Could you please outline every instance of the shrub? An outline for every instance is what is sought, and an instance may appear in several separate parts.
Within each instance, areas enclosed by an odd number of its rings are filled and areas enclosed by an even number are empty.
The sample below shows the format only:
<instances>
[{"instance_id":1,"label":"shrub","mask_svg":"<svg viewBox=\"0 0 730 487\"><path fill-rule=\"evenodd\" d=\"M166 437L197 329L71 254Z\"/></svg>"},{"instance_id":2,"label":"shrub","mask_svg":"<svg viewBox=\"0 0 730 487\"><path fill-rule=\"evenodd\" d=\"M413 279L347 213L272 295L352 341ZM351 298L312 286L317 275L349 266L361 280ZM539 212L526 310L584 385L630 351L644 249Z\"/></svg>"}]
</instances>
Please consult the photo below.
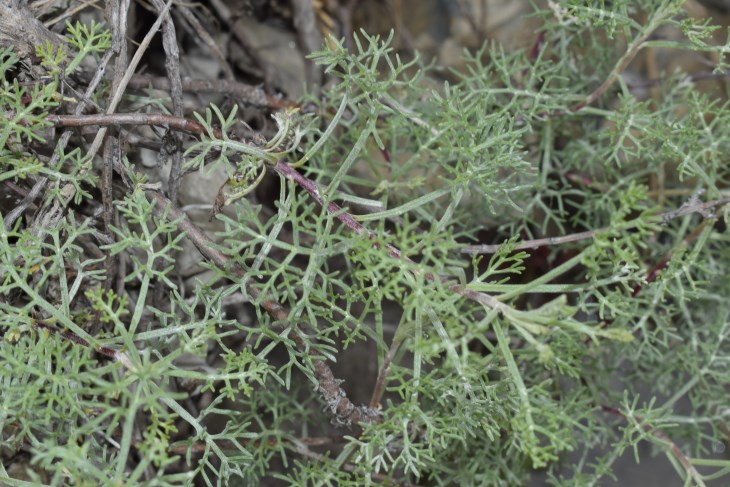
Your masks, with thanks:
<instances>
[{"instance_id":1,"label":"shrub","mask_svg":"<svg viewBox=\"0 0 730 487\"><path fill-rule=\"evenodd\" d=\"M645 48L717 54L715 73L725 76L727 45L713 45L713 26L682 14L684 1L648 0L640 2L562 2L547 12L533 49L507 52L496 44L466 55L466 69L433 90L433 68L392 54L389 40L361 33L352 53L335 39L311 57L333 81L326 91L276 114L277 132L251 141L236 134L237 114L212 105L190 120L162 113L63 116L62 82L87 58L102 64L111 37L98 26L70 25L66 44L37 49L50 80L29 86L16 80L23 68L10 49L0 52L3 122L0 133L0 179L9 187L38 186L46 190L32 197L39 211L0 212L0 361L3 482L22 485L21 478L52 485L233 483L274 478L295 484L522 485L539 470L554 485L593 485L612 475L613 462L646 441L665 455L685 485L701 485L730 471L730 462L713 457L727 440L729 353L727 190L730 113L721 93L699 91L691 74L676 71L653 83L654 96L641 100L622 74ZM185 136L182 171L169 181L223 168L229 182L210 198L222 230L210 236L180 210L124 156L112 167L123 194L111 194L111 173L90 163L95 153L61 138L51 159L36 148L52 138L46 127L136 125L161 125ZM185 288L174 258L187 240L203 254L207 274ZM365 356L375 371L365 387L336 377ZM275 190L272 207L248 197L263 179ZM354 399L351 386L372 391L368 405ZM682 41L657 34L681 31Z\"/></svg>"}]
</instances>

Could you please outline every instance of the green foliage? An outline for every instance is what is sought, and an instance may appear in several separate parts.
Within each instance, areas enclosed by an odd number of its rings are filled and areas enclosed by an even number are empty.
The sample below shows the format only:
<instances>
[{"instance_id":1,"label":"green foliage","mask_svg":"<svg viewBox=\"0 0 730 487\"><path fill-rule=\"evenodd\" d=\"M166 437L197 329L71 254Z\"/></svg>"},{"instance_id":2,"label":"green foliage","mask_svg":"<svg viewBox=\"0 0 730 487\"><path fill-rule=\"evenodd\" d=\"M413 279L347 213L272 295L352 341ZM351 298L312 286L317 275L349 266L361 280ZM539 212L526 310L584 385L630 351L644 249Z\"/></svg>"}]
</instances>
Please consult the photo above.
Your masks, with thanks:
<instances>
[{"instance_id":1,"label":"green foliage","mask_svg":"<svg viewBox=\"0 0 730 487\"><path fill-rule=\"evenodd\" d=\"M65 47L54 48L50 42L37 48L37 54L41 60L41 64L48 70L50 77L40 82L35 82L30 86L26 83L21 84L12 74L20 68L17 56L7 48L0 48L0 109L4 114L0 127L0 181L12 179L24 179L30 176L41 175L62 184L71 184L76 190L76 203L91 196L85 188L95 183L95 174L80 171L83 157L78 149L64 152L53 165L40 161L36 155L27 150L28 144L35 141L45 142L45 136L43 129L51 125L46 119L49 112L59 105L61 97L59 91L59 74L66 62L67 52ZM81 50L77 52L66 74L72 72L72 65L76 65L90 54L108 46L108 35L99 33L99 24L93 24L90 31L78 26L71 37L73 46L78 46Z\"/></svg>"},{"instance_id":2,"label":"green foliage","mask_svg":"<svg viewBox=\"0 0 730 487\"><path fill-rule=\"evenodd\" d=\"M186 288L175 264L185 235L166 209L161 215L144 190L150 186L125 163L128 191L114 201L118 219L110 229L114 239L100 239L95 219L82 211L97 175L82 169L80 149L69 150L52 168L26 146L45 139L46 116L60 102L59 79L109 47L109 35L97 25L70 24L66 47L39 46L38 53L52 80L29 87L10 80L21 67L13 52L0 50L0 171L0 182L42 175L54 183L43 204L50 205L64 183L76 188L78 202L54 228L0 221L0 427L3 459L29 454L25 477L43 485L188 485L253 484L272 478L295 485L360 485L407 482L422 485L522 485L541 474L555 485L597 485L613 475L611 468L627 450L639 459L639 443L649 442L668 459L685 486L728 477L730 462L712 456L726 439L730 342L728 219L724 207L679 213L704 198L727 199L730 128L727 102L717 93L701 94L681 75L666 76L652 99L640 101L620 76L634 56L646 46L715 53L723 70L728 47L711 45L714 26L683 16L682 1L648 0L640 2L560 2L553 10L535 13L544 20L540 52L507 51L495 44L465 55L466 68L435 89L431 67L395 56L388 39L359 34L352 53L337 39L311 57L337 82L314 102L313 114L285 111L275 115L277 130L265 139L247 143L233 134L238 114L212 106L196 117L206 133L186 146L185 170L224 168L233 192L225 194L214 249L227 264L205 263L206 276ZM364 347L385 388L377 418L347 430L330 399L325 398L322 369L337 362L349 367ZM285 161L317 183L322 205L291 178L281 177L273 209L243 198ZM522 239L556 237L592 229L589 240L553 242L539 250L518 250ZM484 242L487 230L504 244L489 258L467 256L464 245ZM126 262L115 286L107 286L106 258ZM668 42L652 36L659 28L681 31L686 40ZM0 482L22 485L0 464ZM231 300L242 295L247 303L232 312ZM608 79L611 90L591 96ZM341 384L350 393L358 384Z\"/></svg>"}]
</instances>

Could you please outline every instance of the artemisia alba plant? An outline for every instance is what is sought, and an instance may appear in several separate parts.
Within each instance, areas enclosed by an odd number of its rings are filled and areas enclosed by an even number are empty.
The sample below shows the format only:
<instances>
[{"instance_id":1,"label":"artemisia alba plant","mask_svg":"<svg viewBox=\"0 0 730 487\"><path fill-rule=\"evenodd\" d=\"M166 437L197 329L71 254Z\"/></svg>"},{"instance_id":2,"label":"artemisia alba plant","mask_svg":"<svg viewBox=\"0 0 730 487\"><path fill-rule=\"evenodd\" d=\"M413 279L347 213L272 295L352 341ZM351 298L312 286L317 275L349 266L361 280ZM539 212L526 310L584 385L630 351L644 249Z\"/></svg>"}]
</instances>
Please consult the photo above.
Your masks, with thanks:
<instances>
[{"instance_id":1,"label":"artemisia alba plant","mask_svg":"<svg viewBox=\"0 0 730 487\"><path fill-rule=\"evenodd\" d=\"M531 482L582 486L607 482L621 457L663 454L668 481L699 486L728 476L730 465L723 453L727 441L730 290L727 218L730 117L723 92L700 92L691 73L671 73L653 82L655 96L642 100L623 75L647 48L711 54L717 74L724 76L728 44L715 43L709 21L687 17L682 0L646 0L634 2L548 2L533 48L509 51L495 44L466 55L466 70L449 74L399 58L386 40L360 33L351 52L336 38L312 56L331 80L327 90L306 100L305 109L275 112L276 131L247 140L235 134L238 112L200 106L197 133L184 139L187 177L222 167L229 180L211 199L221 231L207 235L133 166L138 155L129 147L116 170L126 185L113 201L116 214L107 235L99 231L99 205L91 195L102 172L87 163L80 143L50 166L34 147L49 134L49 113L64 102L59 83L109 46L99 26L70 28L66 49L38 48L51 81L28 87L12 79L24 68L10 50L0 52L0 182L28 189L43 175L49 189L34 200L41 212L72 182L77 197L56 226L45 226L26 211L21 219L0 205L0 456L0 482L12 485L230 485L282 482L294 485L524 485ZM186 240L201 251L205 273L192 280L181 272L176 257ZM250 198L271 177L269 201Z\"/></svg>"}]
</instances>

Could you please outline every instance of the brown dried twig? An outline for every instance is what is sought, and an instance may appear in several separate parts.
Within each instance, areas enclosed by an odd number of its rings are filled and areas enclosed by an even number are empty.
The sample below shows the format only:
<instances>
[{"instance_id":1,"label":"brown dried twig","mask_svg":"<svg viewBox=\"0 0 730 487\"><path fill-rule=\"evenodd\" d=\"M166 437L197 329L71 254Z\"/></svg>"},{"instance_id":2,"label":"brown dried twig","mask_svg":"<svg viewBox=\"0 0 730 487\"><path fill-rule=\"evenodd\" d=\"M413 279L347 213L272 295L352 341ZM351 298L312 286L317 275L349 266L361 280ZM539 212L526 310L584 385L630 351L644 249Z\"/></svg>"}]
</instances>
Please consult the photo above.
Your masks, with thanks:
<instances>
[{"instance_id":1,"label":"brown dried twig","mask_svg":"<svg viewBox=\"0 0 730 487\"><path fill-rule=\"evenodd\" d=\"M180 58L174 23L172 17L163 0L151 0L161 16L165 18L162 28L163 47L165 52L165 66L170 86L170 94L172 102L174 116L184 117L183 91L180 72ZM177 199L183 162L182 145L182 135L174 131L169 135L172 146L172 153L167 155L173 156L168 181L170 200L177 206Z\"/></svg>"},{"instance_id":2,"label":"brown dried twig","mask_svg":"<svg viewBox=\"0 0 730 487\"><path fill-rule=\"evenodd\" d=\"M648 222L660 223L664 224L674 219L694 213L699 213L706 217L714 210L730 203L730 196L704 202L697 200L684 205L678 209L660 213L651 218ZM514 246L514 250L536 249L540 247L558 245L594 238L598 233L608 231L610 227L601 228L557 237L552 237L530 240L518 243ZM502 244L486 244L482 245L468 245L461 248L459 252L467 254L493 254L499 250ZM627 222L622 226L622 230L629 230L636 227L641 223L647 223L647 220L637 220L633 222Z\"/></svg>"},{"instance_id":3,"label":"brown dried twig","mask_svg":"<svg viewBox=\"0 0 730 487\"><path fill-rule=\"evenodd\" d=\"M182 77L183 90L194 92L207 92L228 94L235 97L243 102L251 105L276 109L288 108L298 106L295 102L266 94L262 88L235 81L223 80L194 79L187 77ZM130 81L129 86L138 89L143 89L149 87L165 90L169 89L169 81L165 78L142 75L135 75Z\"/></svg>"},{"instance_id":4,"label":"brown dried twig","mask_svg":"<svg viewBox=\"0 0 730 487\"><path fill-rule=\"evenodd\" d=\"M144 125L166 127L191 134L202 135L206 135L210 137L216 137L216 133L211 134L207 133L204 127L196 121L165 114L139 113L125 113L119 114L71 115L50 115L46 117L46 120L60 127L75 127L98 126L106 127L114 125L126 125L133 126Z\"/></svg>"},{"instance_id":5,"label":"brown dried twig","mask_svg":"<svg viewBox=\"0 0 730 487\"><path fill-rule=\"evenodd\" d=\"M392 342L380 368L373 391L371 395L371 399L369 404L371 408L378 408L380 405L380 401L385 390L385 386L388 374L389 374L391 365L402 342L397 336Z\"/></svg>"},{"instance_id":6,"label":"brown dried twig","mask_svg":"<svg viewBox=\"0 0 730 487\"><path fill-rule=\"evenodd\" d=\"M130 4L129 0L111 0L107 3L106 10L107 21L111 27L111 52L115 53L116 57L113 67L112 92L116 92L123 82L124 74L128 66L127 40L126 40L128 12ZM112 184L114 167L121 167L121 147L118 135L112 132L105 140L103 155L104 162L100 182L100 191L102 196L104 233L109 239L114 239L111 227L115 211L113 204ZM109 292L116 272L125 270L116 265L118 259L112 255L110 251L105 250L105 269L104 292ZM95 333L100 326L101 310L96 310L90 329Z\"/></svg>"},{"instance_id":7,"label":"brown dried twig","mask_svg":"<svg viewBox=\"0 0 730 487\"><path fill-rule=\"evenodd\" d=\"M687 474L695 483L695 485L701 486L705 485L701 475L692 464L691 460L686 456L675 442L659 429L654 428L643 420L640 416L633 415L629 416L615 408L607 406L602 406L603 411L623 418L628 421L633 418L644 431L652 436L668 447L669 451L677 460L685 470Z\"/></svg>"}]
</instances>

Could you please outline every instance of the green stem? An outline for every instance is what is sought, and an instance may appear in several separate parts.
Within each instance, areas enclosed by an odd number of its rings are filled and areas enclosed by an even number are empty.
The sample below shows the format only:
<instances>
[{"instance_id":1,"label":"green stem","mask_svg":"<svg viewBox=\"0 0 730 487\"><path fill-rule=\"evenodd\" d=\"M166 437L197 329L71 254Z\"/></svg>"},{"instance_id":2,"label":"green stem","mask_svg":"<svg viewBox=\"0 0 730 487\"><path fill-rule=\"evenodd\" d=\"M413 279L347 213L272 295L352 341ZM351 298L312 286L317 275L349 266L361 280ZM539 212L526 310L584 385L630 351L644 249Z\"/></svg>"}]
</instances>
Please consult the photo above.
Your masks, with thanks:
<instances>
[{"instance_id":1,"label":"green stem","mask_svg":"<svg viewBox=\"0 0 730 487\"><path fill-rule=\"evenodd\" d=\"M508 340L499 322L499 318L492 322L492 327L496 336L499 348L505 360L507 367L512 379L525 412L525 417L528 427L528 432L532 444L537 446L538 442L535 432L536 427L532 415L532 410L527 389L519 371L516 362L509 346Z\"/></svg>"},{"instance_id":2,"label":"green stem","mask_svg":"<svg viewBox=\"0 0 730 487\"><path fill-rule=\"evenodd\" d=\"M572 258L555 268L550 270L549 272L530 282L513 290L499 296L498 299L503 302L514 297L531 291L541 285L548 282L578 265L582 260L585 250Z\"/></svg>"}]
</instances>

